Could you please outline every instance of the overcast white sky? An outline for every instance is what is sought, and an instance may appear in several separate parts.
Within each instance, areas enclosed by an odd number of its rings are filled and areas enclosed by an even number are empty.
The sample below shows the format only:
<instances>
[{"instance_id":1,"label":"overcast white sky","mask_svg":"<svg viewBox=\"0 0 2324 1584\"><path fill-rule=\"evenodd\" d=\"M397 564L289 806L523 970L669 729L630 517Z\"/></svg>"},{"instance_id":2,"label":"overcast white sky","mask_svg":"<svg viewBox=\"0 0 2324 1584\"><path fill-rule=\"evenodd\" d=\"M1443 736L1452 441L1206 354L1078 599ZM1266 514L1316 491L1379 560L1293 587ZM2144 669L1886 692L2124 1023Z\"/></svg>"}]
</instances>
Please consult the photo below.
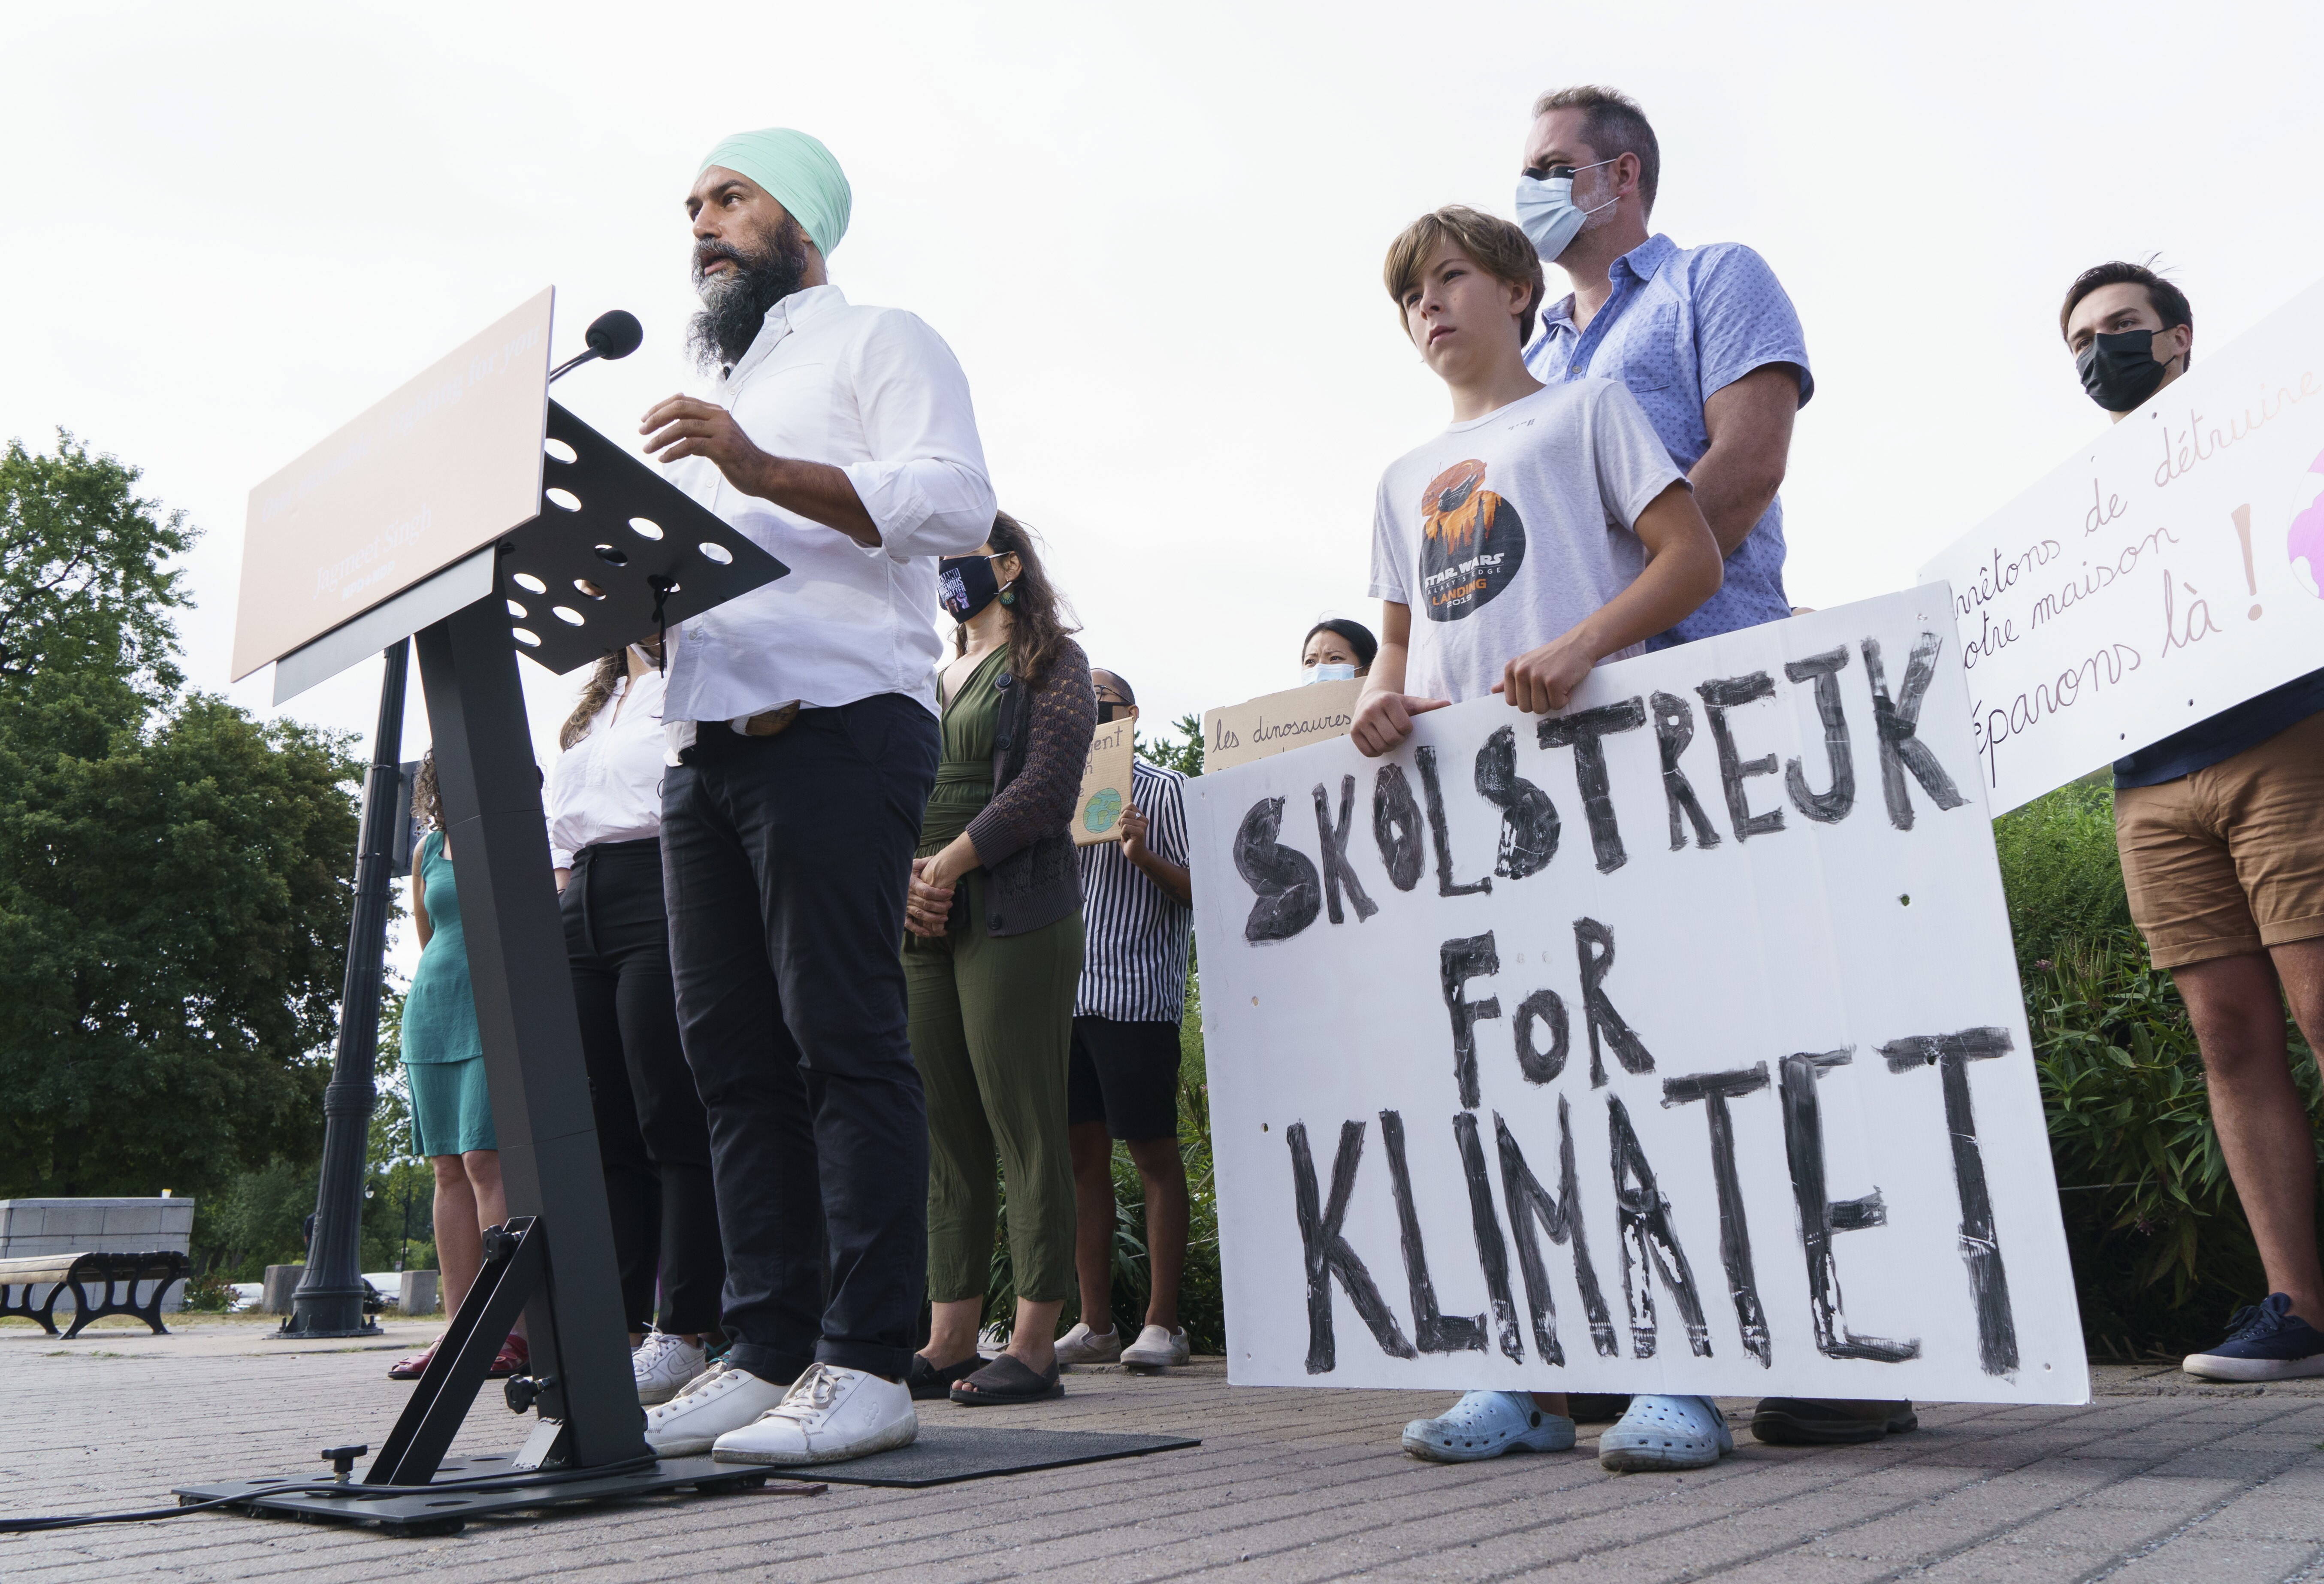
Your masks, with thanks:
<instances>
[{"instance_id":1,"label":"overcast white sky","mask_svg":"<svg viewBox=\"0 0 2324 1584\"><path fill-rule=\"evenodd\" d=\"M2055 336L2056 302L2080 266L2157 252L2195 303L2200 358L2324 272L2322 7L2305 5L1499 4L845 5L706 8L566 4L68 4L0 7L0 434L46 450L58 425L145 470L144 490L200 527L183 631L193 682L267 714L267 673L229 687L225 668L249 487L546 283L558 288L558 355L607 307L640 314L645 348L561 382L558 397L612 436L685 382L687 238L679 201L704 151L728 130L779 123L816 132L848 170L856 209L833 272L854 300L911 308L945 335L966 367L1001 502L1045 532L1093 658L1130 677L1152 722L1291 685L1299 635L1320 614L1377 615L1364 596L1372 489L1384 465L1444 423L1445 398L1401 334L1379 278L1386 242L1416 213L1454 200L1508 214L1529 98L1543 87L1603 81L1644 103L1665 154L1655 226L1683 244L1739 239L1766 255L1798 305L1817 379L1784 485L1794 601L1826 606L1904 586L1926 557L2063 459L2099 422ZM290 714L369 736L379 682L374 663L291 702ZM554 729L572 689L527 663L537 736ZM408 753L427 741L415 688Z\"/></svg>"}]
</instances>

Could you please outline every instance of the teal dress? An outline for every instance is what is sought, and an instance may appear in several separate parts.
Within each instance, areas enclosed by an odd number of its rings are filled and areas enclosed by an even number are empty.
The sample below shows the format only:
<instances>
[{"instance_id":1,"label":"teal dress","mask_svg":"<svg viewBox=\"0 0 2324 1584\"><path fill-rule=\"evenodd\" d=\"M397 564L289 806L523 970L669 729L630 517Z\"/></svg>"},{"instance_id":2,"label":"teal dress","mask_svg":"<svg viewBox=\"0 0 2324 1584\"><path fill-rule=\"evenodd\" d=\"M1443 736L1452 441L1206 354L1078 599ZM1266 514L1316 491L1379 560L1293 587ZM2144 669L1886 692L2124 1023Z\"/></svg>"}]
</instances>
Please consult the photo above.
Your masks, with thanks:
<instances>
[{"instance_id":1,"label":"teal dress","mask_svg":"<svg viewBox=\"0 0 2324 1584\"><path fill-rule=\"evenodd\" d=\"M414 869L431 929L403 1006L401 1054L410 1091L415 1154L434 1156L497 1149L452 861L444 856L444 833L431 831L423 840Z\"/></svg>"}]
</instances>

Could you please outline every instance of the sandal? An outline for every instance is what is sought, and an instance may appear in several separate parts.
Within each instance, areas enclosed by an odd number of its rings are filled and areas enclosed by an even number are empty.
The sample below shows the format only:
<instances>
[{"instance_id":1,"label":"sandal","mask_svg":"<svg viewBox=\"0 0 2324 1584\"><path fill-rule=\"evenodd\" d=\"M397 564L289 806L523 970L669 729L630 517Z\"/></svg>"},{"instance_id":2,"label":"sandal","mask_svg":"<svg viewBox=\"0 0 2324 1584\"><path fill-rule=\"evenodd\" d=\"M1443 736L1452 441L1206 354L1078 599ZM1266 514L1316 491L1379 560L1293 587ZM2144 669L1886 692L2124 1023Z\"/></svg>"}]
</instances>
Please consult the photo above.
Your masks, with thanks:
<instances>
[{"instance_id":1,"label":"sandal","mask_svg":"<svg viewBox=\"0 0 2324 1584\"><path fill-rule=\"evenodd\" d=\"M506 1339L497 1353L486 1378L502 1379L524 1373L530 1367L529 1347L524 1338L512 1332Z\"/></svg>"},{"instance_id":2,"label":"sandal","mask_svg":"<svg viewBox=\"0 0 2324 1584\"><path fill-rule=\"evenodd\" d=\"M1012 1355L1003 1354L950 1386L951 1401L961 1405L1001 1405L1029 1403L1063 1397L1065 1394L1057 1367L1054 1363L1046 1373L1037 1373Z\"/></svg>"},{"instance_id":3,"label":"sandal","mask_svg":"<svg viewBox=\"0 0 2324 1584\"><path fill-rule=\"evenodd\" d=\"M945 1398L952 1386L977 1371L985 1363L980 1355L973 1354L954 1364L940 1367L933 1364L923 1355L915 1353L908 1369L906 1383L914 1400L931 1400Z\"/></svg>"},{"instance_id":4,"label":"sandal","mask_svg":"<svg viewBox=\"0 0 2324 1584\"><path fill-rule=\"evenodd\" d=\"M395 1362L388 1372L388 1378L394 1380L415 1380L420 1379L432 1360L441 1342L440 1337L421 1352L408 1356Z\"/></svg>"}]
</instances>

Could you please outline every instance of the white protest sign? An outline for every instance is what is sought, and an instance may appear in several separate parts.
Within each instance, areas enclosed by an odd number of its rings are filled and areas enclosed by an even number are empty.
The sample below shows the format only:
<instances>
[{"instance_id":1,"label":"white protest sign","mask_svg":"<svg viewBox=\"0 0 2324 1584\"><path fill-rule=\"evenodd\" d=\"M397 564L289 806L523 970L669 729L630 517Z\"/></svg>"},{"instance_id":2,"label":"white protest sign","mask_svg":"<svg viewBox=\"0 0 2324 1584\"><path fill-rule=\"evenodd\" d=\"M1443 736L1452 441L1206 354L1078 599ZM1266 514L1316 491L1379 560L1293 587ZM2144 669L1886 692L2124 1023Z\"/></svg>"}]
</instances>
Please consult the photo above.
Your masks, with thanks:
<instances>
[{"instance_id":1,"label":"white protest sign","mask_svg":"<svg viewBox=\"0 0 2324 1584\"><path fill-rule=\"evenodd\" d=\"M1236 1383L2071 1403L2088 1400L2087 1363L1988 819L1979 792L1947 589L1936 585L1600 668L1562 715L1526 716L1489 697L1424 715L1397 753L1372 761L1343 740L1204 776L1187 784L1231 1377Z\"/></svg>"},{"instance_id":2,"label":"white protest sign","mask_svg":"<svg viewBox=\"0 0 2324 1584\"><path fill-rule=\"evenodd\" d=\"M1130 722L1125 718L1096 727L1085 763L1071 834L1076 847L1121 840L1120 817L1131 799L1134 750Z\"/></svg>"},{"instance_id":3,"label":"white protest sign","mask_svg":"<svg viewBox=\"0 0 2324 1584\"><path fill-rule=\"evenodd\" d=\"M1204 719L1204 762L1205 772L1228 768L1349 733L1354 710L1365 683L1358 679L1310 684L1207 712Z\"/></svg>"},{"instance_id":4,"label":"white protest sign","mask_svg":"<svg viewBox=\"0 0 2324 1584\"><path fill-rule=\"evenodd\" d=\"M1923 578L1950 581L1969 675L1972 724L1991 810L1997 815L2324 664L2324 283L2217 352L2207 351L2144 408L2113 425L2093 406L2091 445L1929 564ZM2061 348L2058 377L2073 375Z\"/></svg>"}]
</instances>

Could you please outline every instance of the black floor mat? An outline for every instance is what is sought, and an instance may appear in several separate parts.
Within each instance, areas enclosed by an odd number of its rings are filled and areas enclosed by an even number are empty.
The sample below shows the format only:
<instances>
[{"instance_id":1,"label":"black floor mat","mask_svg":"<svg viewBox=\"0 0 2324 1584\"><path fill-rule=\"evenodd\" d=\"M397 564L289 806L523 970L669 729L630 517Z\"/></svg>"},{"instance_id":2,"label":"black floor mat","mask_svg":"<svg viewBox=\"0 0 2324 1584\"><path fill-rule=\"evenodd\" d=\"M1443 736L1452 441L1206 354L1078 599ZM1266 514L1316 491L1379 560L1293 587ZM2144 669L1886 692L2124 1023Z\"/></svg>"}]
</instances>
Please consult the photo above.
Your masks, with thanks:
<instances>
[{"instance_id":1,"label":"black floor mat","mask_svg":"<svg viewBox=\"0 0 2324 1584\"><path fill-rule=\"evenodd\" d=\"M786 1468L768 1466L765 1471L776 1477L843 1484L918 1487L1197 1447L1199 1440L1165 1436L950 1425L924 1425L908 1447L842 1463Z\"/></svg>"}]
</instances>

